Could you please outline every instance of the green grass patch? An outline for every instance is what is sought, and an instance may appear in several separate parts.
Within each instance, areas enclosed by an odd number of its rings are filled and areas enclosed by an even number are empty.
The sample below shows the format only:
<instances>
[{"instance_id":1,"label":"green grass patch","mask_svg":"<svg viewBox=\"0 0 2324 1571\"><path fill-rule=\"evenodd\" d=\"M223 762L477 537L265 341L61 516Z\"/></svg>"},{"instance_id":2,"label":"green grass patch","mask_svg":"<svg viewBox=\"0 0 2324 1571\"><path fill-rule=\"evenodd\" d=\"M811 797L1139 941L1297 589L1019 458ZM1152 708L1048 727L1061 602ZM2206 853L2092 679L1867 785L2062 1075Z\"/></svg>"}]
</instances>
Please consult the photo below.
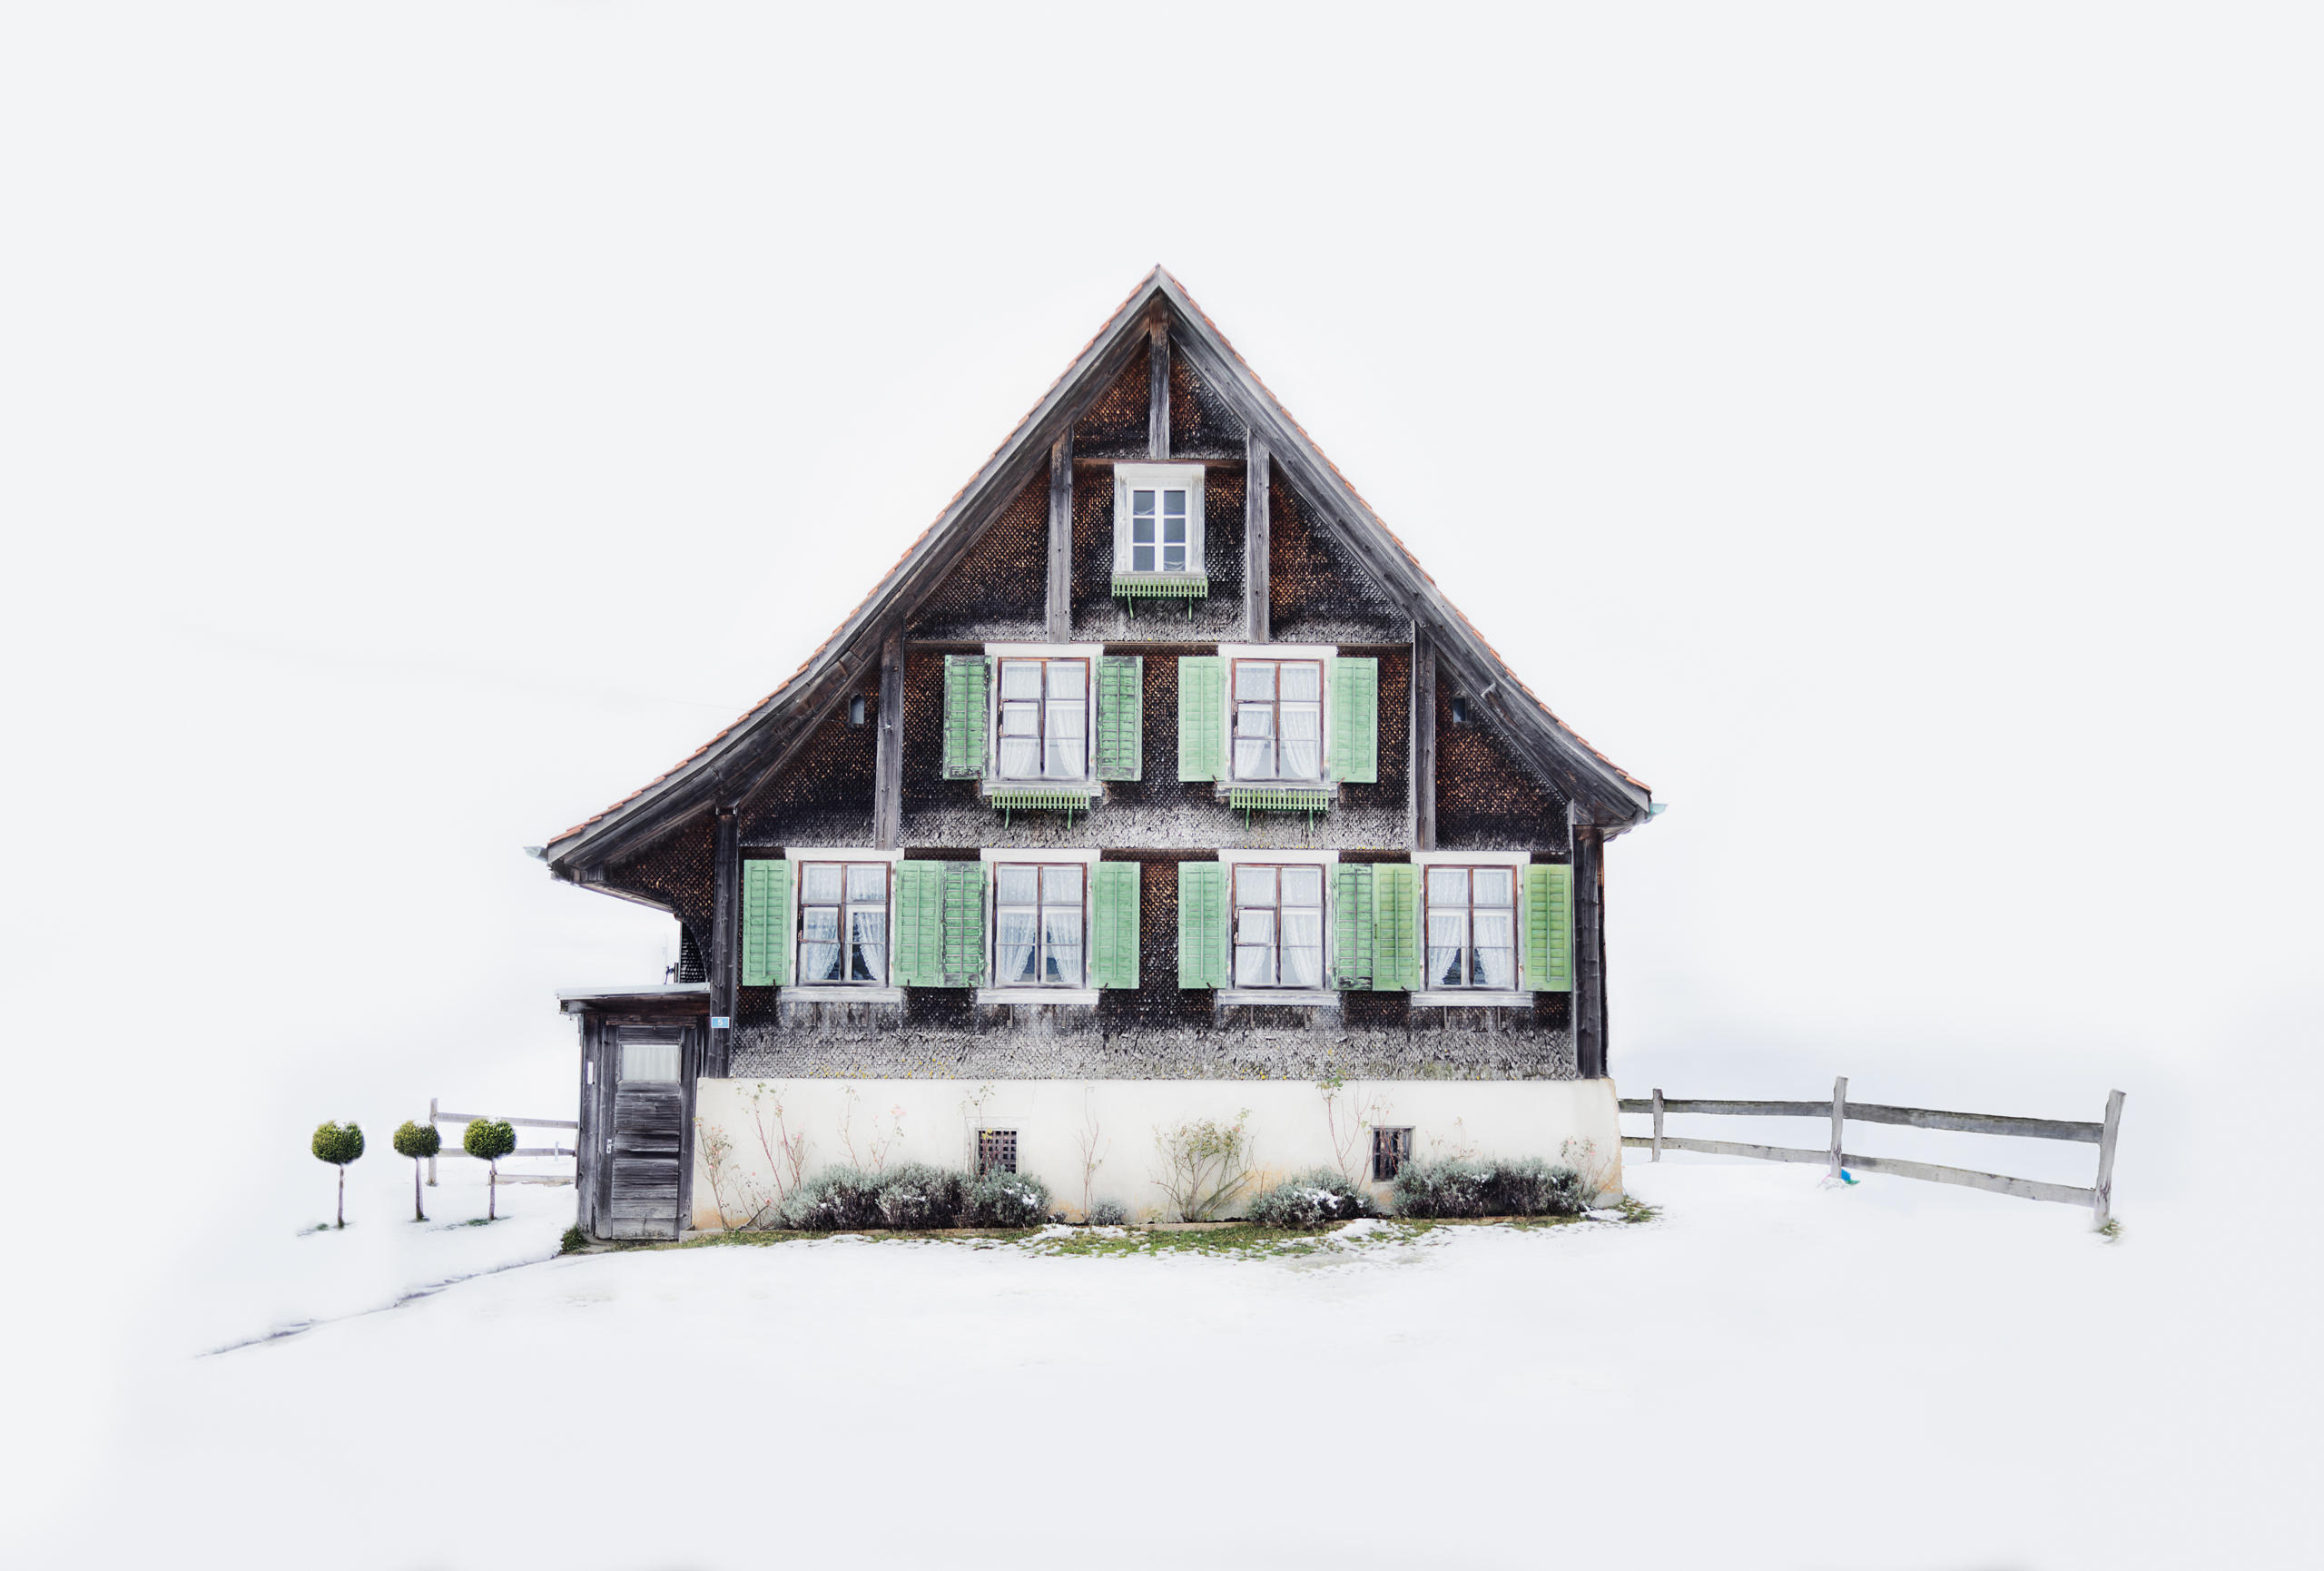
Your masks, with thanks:
<instances>
[{"instance_id":1,"label":"green grass patch","mask_svg":"<svg viewBox=\"0 0 2324 1571\"><path fill-rule=\"evenodd\" d=\"M1580 1217L1545 1216L1511 1219L1376 1219L1354 1236L1340 1236L1341 1223L1314 1230L1289 1230L1239 1224L1206 1229L1076 1228L1068 1230L952 1230L939 1231L868 1230L832 1232L773 1230L720 1232L669 1242L627 1240L596 1248L635 1249L765 1247L807 1240L847 1237L879 1241L913 1241L985 1249L1016 1249L1039 1257L1106 1258L1196 1256L1258 1260L1344 1255L1361 1250L1441 1241L1451 1229L1492 1228L1526 1232L1571 1227L1587 1220ZM1649 1220L1659 1214L1654 1208L1626 1199L1620 1208L1626 1224Z\"/></svg>"}]
</instances>

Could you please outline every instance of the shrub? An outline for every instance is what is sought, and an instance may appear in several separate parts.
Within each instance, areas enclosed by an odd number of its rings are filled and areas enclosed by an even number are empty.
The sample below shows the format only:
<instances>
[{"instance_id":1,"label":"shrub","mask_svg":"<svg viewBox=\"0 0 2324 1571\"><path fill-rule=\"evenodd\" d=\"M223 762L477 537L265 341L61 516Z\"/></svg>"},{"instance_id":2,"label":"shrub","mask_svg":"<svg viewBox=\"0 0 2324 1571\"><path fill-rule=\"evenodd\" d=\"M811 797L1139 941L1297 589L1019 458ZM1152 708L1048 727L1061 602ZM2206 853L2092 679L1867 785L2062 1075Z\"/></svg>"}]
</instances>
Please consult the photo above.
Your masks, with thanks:
<instances>
[{"instance_id":1,"label":"shrub","mask_svg":"<svg viewBox=\"0 0 2324 1571\"><path fill-rule=\"evenodd\" d=\"M883 1175L864 1172L852 1166L829 1167L803 1182L783 1202L779 1214L783 1226L801 1230L827 1231L878 1228L884 1225L880 1201Z\"/></svg>"},{"instance_id":2,"label":"shrub","mask_svg":"<svg viewBox=\"0 0 2324 1571\"><path fill-rule=\"evenodd\" d=\"M1587 1181L1572 1168L1549 1164L1537 1157L1502 1160L1458 1159L1406 1162L1393 1183L1398 1213L1415 1218L1468 1218L1492 1216L1575 1215L1589 1208L1592 1199Z\"/></svg>"},{"instance_id":3,"label":"shrub","mask_svg":"<svg viewBox=\"0 0 2324 1571\"><path fill-rule=\"evenodd\" d=\"M422 1203L420 1161L436 1156L441 1150L441 1134L433 1123L423 1125L412 1121L407 1121L393 1132L392 1142L397 1152L414 1161L415 1220L426 1222Z\"/></svg>"},{"instance_id":4,"label":"shrub","mask_svg":"<svg viewBox=\"0 0 2324 1571\"><path fill-rule=\"evenodd\" d=\"M883 1227L905 1230L950 1228L959 1226L970 1181L961 1172L918 1163L905 1163L878 1177L881 1184L877 1205Z\"/></svg>"},{"instance_id":5,"label":"shrub","mask_svg":"<svg viewBox=\"0 0 2324 1571\"><path fill-rule=\"evenodd\" d=\"M323 1123L316 1129L310 1141L310 1150L317 1159L335 1166L339 1170L338 1185L337 1226L344 1229L344 1168L363 1154L366 1141L359 1125L351 1121L343 1126L335 1121Z\"/></svg>"},{"instance_id":6,"label":"shrub","mask_svg":"<svg viewBox=\"0 0 2324 1571\"><path fill-rule=\"evenodd\" d=\"M560 1239L560 1253L573 1253L582 1251L587 1245L590 1240L580 1226L576 1224L567 1228Z\"/></svg>"},{"instance_id":7,"label":"shrub","mask_svg":"<svg viewBox=\"0 0 2324 1571\"><path fill-rule=\"evenodd\" d=\"M1012 1229L1039 1226L1047 1218L1050 1194L1041 1180L1028 1174L996 1172L977 1180L969 1189L963 1222L971 1227Z\"/></svg>"},{"instance_id":8,"label":"shrub","mask_svg":"<svg viewBox=\"0 0 2324 1571\"><path fill-rule=\"evenodd\" d=\"M1249 1177L1250 1141L1246 1126L1250 1112L1245 1108L1231 1125L1210 1120L1190 1120L1167 1129L1156 1128L1156 1142L1165 1171L1155 1176L1170 1199L1180 1221L1206 1220L1246 1182Z\"/></svg>"},{"instance_id":9,"label":"shrub","mask_svg":"<svg viewBox=\"0 0 2324 1571\"><path fill-rule=\"evenodd\" d=\"M1097 1202L1089 1208L1084 1220L1092 1226L1122 1226L1127 1224L1128 1218L1126 1208L1116 1200L1105 1200Z\"/></svg>"},{"instance_id":10,"label":"shrub","mask_svg":"<svg viewBox=\"0 0 2324 1571\"><path fill-rule=\"evenodd\" d=\"M468 1123L463 1134L462 1148L469 1156L487 1161L488 1183L487 1220L497 1220L497 1161L515 1151L517 1142L513 1126L505 1121L478 1120Z\"/></svg>"},{"instance_id":11,"label":"shrub","mask_svg":"<svg viewBox=\"0 0 2324 1571\"><path fill-rule=\"evenodd\" d=\"M1261 1226L1287 1229L1311 1229L1332 1223L1378 1215L1378 1208L1367 1191L1331 1169L1320 1168L1276 1184L1256 1196L1248 1206L1249 1220Z\"/></svg>"}]
</instances>

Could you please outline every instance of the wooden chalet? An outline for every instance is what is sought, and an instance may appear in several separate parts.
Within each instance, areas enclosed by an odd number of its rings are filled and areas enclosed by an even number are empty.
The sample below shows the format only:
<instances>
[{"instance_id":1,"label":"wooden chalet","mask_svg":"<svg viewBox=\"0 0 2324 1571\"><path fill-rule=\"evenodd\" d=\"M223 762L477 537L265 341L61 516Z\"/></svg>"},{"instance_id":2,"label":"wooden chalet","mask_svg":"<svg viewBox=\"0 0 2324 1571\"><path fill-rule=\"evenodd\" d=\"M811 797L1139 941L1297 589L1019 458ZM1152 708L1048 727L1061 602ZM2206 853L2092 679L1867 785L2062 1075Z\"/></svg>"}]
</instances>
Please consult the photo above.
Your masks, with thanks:
<instances>
[{"instance_id":1,"label":"wooden chalet","mask_svg":"<svg viewBox=\"0 0 2324 1571\"><path fill-rule=\"evenodd\" d=\"M776 1102L810 1169L854 1156L875 1124L887 1159L1017 1163L1043 1174L1068 1213L1092 1191L1141 1210L1154 1131L1180 1117L1247 1115L1259 1163L1285 1172L1328 1159L1318 1081L1356 1087L1381 1178L1413 1151L1593 1156L1618 1189L1620 1146L1608 1059L1601 903L1604 845L1655 812L1649 790L1577 736L1504 665L1167 272L1153 272L903 558L790 680L675 768L540 848L554 877L667 911L682 927L684 967L675 982L566 995L581 1035L580 1223L595 1236L662 1236L742 1220L707 1191L704 1142L783 1177L759 1120ZM1086 1169L1094 1130L1112 1154Z\"/></svg>"}]
</instances>

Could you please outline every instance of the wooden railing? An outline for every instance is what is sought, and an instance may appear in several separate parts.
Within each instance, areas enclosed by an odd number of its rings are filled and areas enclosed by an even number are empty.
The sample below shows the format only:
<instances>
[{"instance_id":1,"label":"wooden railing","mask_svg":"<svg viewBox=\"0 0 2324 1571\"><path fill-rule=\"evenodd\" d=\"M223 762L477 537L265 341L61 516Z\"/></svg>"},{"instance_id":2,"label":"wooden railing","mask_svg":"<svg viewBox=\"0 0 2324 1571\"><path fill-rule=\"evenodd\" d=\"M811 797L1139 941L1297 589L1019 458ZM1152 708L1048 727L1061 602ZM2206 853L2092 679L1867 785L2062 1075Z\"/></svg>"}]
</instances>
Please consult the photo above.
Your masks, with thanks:
<instances>
[{"instance_id":1,"label":"wooden railing","mask_svg":"<svg viewBox=\"0 0 2324 1571\"><path fill-rule=\"evenodd\" d=\"M551 1147L517 1148L507 1154L509 1158L576 1158L576 1149L561 1147L553 1138ZM463 1126L494 1116L439 1111L437 1099L430 1098L429 1124L451 1123ZM497 1120L517 1127L578 1131L577 1121L511 1117ZM503 1174L500 1182L565 1184L576 1181L573 1176L562 1174ZM443 1146L441 1156L466 1158L468 1154L454 1136ZM428 1158L427 1183L433 1188L437 1181L435 1157Z\"/></svg>"},{"instance_id":2,"label":"wooden railing","mask_svg":"<svg viewBox=\"0 0 2324 1571\"><path fill-rule=\"evenodd\" d=\"M2093 1211L2093 1227L2105 1228L2111 1220L2111 1187L2118 1130L2125 1092L2111 1090L2102 1121L2083 1122L1849 1102L1846 1076L1837 1079L1830 1102L1668 1099L1658 1087L1648 1099L1620 1099L1620 1112L1651 1114L1651 1135L1621 1137L1623 1147L1649 1150L1655 1161L1666 1149L1790 1162L1825 1163L1836 1178L1843 1169L1953 1184L2033 1200L2086 1206ZM2089 1143L2099 1147L2095 1184L2086 1188L1904 1160L1851 1153L1844 1151L1844 1125L1848 1121L1973 1133ZM1663 1120L1668 1113L1830 1119L1828 1149L1793 1148L1665 1135Z\"/></svg>"}]
</instances>

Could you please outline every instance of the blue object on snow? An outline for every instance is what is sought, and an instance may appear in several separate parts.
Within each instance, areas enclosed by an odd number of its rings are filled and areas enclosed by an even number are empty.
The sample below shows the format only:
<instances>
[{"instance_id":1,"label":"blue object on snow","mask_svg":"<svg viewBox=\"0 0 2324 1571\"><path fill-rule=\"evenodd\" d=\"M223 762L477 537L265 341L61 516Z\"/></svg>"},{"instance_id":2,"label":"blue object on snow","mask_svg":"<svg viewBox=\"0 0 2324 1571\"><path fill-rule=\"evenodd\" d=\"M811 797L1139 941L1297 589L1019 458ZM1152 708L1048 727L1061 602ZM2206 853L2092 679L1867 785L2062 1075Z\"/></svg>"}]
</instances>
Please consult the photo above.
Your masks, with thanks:
<instances>
[{"instance_id":1,"label":"blue object on snow","mask_svg":"<svg viewBox=\"0 0 2324 1571\"><path fill-rule=\"evenodd\" d=\"M1840 1178L1845 1183L1853 1185L1860 1181L1844 1167L1840 1171Z\"/></svg>"}]
</instances>

